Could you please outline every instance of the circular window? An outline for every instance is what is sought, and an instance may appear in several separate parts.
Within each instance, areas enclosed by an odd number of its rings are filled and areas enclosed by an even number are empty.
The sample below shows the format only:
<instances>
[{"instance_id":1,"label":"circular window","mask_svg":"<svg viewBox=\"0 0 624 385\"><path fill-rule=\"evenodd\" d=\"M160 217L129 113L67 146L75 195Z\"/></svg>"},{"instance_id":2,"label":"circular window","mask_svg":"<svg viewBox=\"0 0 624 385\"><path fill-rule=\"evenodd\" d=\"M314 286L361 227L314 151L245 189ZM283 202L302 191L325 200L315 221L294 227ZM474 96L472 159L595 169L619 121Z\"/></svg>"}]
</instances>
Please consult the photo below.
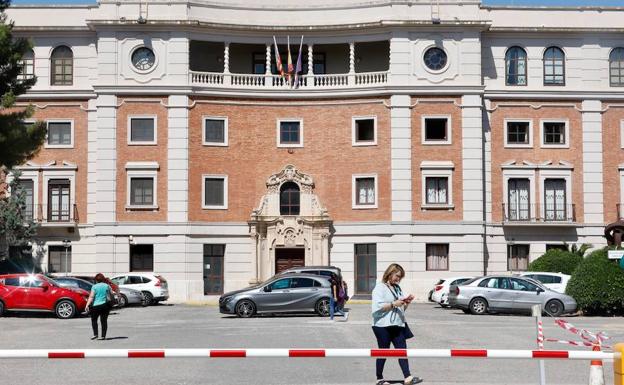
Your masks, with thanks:
<instances>
[{"instance_id":1,"label":"circular window","mask_svg":"<svg viewBox=\"0 0 624 385\"><path fill-rule=\"evenodd\" d=\"M444 69L447 64L447 56L445 52L441 49L436 47L432 47L427 50L424 55L424 63L430 70L437 71Z\"/></svg>"},{"instance_id":2,"label":"circular window","mask_svg":"<svg viewBox=\"0 0 624 385\"><path fill-rule=\"evenodd\" d=\"M154 52L150 49L146 47L140 47L133 52L131 58L132 63L135 68L140 71L145 71L150 70L154 66L155 62L155 56Z\"/></svg>"}]
</instances>

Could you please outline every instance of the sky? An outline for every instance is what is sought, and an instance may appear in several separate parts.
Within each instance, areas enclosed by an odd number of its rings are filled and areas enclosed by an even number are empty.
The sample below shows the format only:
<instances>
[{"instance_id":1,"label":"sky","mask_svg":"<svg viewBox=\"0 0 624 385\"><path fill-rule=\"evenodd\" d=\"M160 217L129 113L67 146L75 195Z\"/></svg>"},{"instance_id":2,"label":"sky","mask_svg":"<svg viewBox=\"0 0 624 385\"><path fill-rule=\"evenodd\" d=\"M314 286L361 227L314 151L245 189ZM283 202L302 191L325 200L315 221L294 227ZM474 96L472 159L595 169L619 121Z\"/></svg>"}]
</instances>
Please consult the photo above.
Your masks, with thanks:
<instances>
[{"instance_id":1,"label":"sky","mask_svg":"<svg viewBox=\"0 0 624 385\"><path fill-rule=\"evenodd\" d=\"M483 4L488 5L530 5L553 6L620 6L624 7L624 0L482 0ZM90 4L95 3L95 1L83 0L13 0L12 4Z\"/></svg>"}]
</instances>

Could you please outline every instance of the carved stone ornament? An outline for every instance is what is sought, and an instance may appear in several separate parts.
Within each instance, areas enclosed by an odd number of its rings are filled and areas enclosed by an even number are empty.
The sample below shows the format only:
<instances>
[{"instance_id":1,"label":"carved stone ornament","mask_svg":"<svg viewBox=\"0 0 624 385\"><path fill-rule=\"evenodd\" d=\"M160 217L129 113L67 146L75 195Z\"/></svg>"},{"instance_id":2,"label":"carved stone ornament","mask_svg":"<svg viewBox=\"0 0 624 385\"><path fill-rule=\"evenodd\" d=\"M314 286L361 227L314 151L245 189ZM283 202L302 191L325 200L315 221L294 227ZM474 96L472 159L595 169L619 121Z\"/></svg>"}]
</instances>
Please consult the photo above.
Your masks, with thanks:
<instances>
[{"instance_id":1,"label":"carved stone ornament","mask_svg":"<svg viewBox=\"0 0 624 385\"><path fill-rule=\"evenodd\" d=\"M284 182L291 181L296 182L300 187L302 193L311 193L314 187L313 178L306 174L303 174L292 165L286 165L282 171L269 177L266 183L268 191L268 193L279 193L279 188Z\"/></svg>"}]
</instances>

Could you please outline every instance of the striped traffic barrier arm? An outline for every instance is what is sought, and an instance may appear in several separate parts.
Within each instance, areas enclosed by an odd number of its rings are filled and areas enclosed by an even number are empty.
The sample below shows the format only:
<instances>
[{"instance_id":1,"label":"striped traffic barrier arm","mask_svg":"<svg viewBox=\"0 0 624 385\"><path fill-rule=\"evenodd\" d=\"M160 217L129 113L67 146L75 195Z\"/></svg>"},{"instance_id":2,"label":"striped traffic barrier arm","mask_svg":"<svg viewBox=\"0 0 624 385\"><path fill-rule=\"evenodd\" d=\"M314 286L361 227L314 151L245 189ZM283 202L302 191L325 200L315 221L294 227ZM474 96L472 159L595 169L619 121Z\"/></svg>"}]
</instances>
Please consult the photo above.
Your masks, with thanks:
<instances>
[{"instance_id":1,"label":"striped traffic barrier arm","mask_svg":"<svg viewBox=\"0 0 624 385\"><path fill-rule=\"evenodd\" d=\"M275 358L313 358L332 357L355 358L395 358L399 357L418 358L481 358L504 359L557 359L580 360L612 360L621 358L621 352L548 350L503 350L481 349L177 349L71 349L49 350L42 349L0 350L0 359L73 359L96 358L237 358L252 357Z\"/></svg>"}]
</instances>

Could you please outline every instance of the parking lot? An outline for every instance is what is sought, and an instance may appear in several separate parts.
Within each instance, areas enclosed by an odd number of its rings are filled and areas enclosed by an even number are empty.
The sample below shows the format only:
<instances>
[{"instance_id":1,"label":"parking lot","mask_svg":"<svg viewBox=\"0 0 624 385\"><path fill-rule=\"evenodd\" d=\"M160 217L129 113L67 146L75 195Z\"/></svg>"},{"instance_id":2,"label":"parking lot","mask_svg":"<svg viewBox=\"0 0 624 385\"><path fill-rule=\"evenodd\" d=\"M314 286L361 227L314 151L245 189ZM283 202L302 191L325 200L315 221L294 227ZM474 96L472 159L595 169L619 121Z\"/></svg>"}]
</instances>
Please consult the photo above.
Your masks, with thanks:
<instances>
[{"instance_id":1,"label":"parking lot","mask_svg":"<svg viewBox=\"0 0 624 385\"><path fill-rule=\"evenodd\" d=\"M303 315L241 319L219 314L216 306L165 305L114 310L109 319L109 341L91 341L90 320L85 317L61 321L50 315L20 314L0 318L0 340L2 349L172 348L376 348L370 325L370 304L352 304L348 322L332 322L314 315ZM341 358L274 359L270 358L207 359L4 360L0 362L3 375L0 384L112 384L247 384L374 384L374 360ZM535 349L535 320L529 316L501 315L472 316L456 310L442 309L431 303L412 305L408 311L410 326L416 337L408 342L411 348L458 348ZM423 377L427 384L538 384L537 362L524 360L428 359L411 359L413 374ZM546 361L547 384L587 384L590 363L585 361ZM612 342L624 342L624 323L621 318L566 317L574 325L596 331L603 330L613 337ZM551 319L545 318L545 333L547 337L566 339L574 336L556 326ZM397 363L390 359L386 366L386 378L400 381L402 377ZM612 379L612 364L605 363L607 385ZM569 349L566 345L546 344L549 349Z\"/></svg>"}]
</instances>

